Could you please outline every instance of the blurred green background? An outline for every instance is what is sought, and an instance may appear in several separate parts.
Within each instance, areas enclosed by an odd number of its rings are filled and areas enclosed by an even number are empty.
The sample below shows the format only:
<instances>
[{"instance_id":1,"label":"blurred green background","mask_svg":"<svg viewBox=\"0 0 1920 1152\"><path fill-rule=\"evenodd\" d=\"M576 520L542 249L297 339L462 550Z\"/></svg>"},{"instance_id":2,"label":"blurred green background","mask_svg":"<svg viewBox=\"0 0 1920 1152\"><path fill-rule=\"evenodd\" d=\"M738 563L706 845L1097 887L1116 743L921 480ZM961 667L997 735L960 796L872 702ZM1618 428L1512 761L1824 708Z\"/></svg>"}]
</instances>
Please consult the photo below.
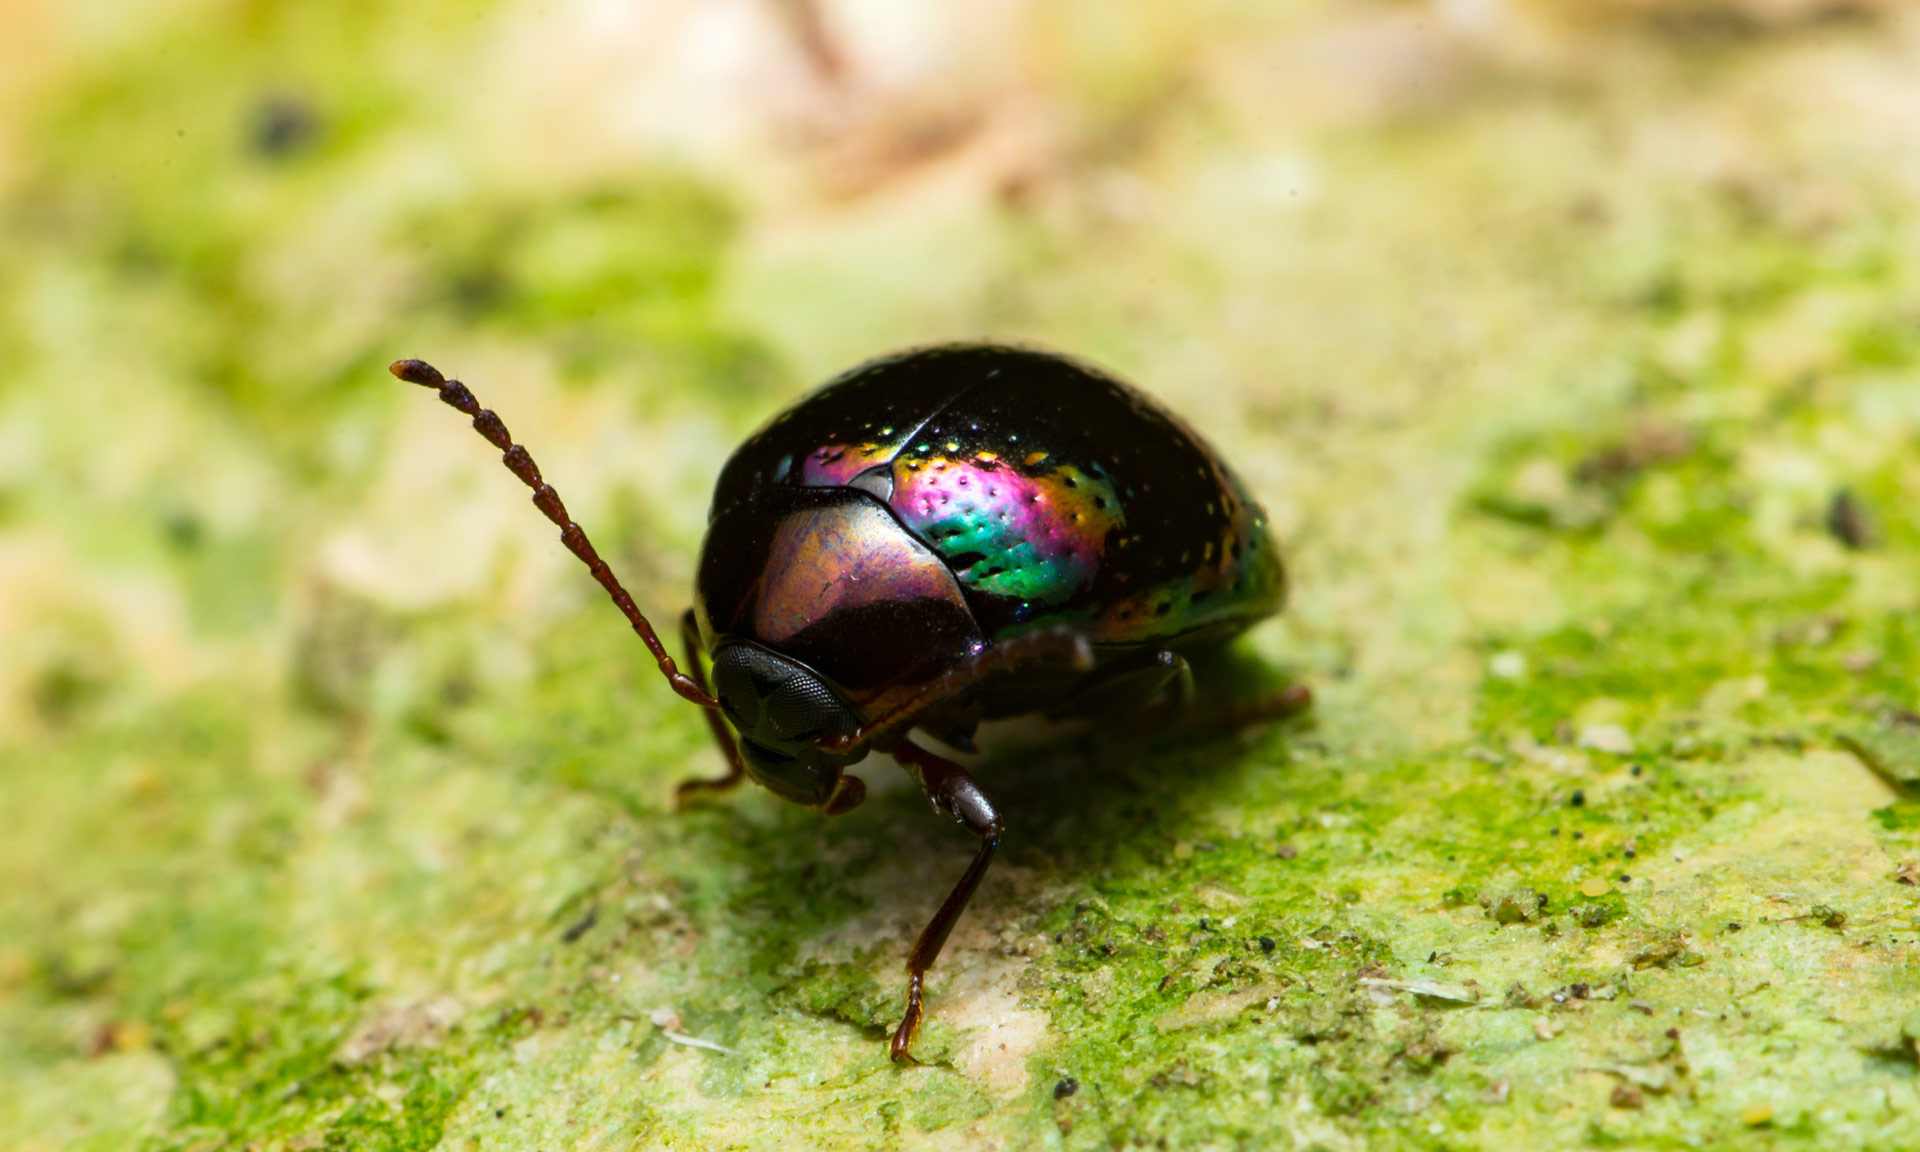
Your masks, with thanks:
<instances>
[{"instance_id":1,"label":"blurred green background","mask_svg":"<svg viewBox=\"0 0 1920 1152\"><path fill-rule=\"evenodd\" d=\"M1920 803L1920 442L1920 16L1896 0L1351 0L939 4L898 0L12 1L0 5L0 1147L115 1149L1920 1147ZM464 377L508 421L657 620L685 605L711 482L731 445L828 374L901 344L987 336L1075 351L1138 381L1202 428L1269 504L1296 579L1289 613L1248 639L1249 674L1304 677L1320 700L1309 721L1203 745L1013 744L979 770L1012 815L1007 847L934 974L921 1069L886 1062L907 946L971 851L891 770L868 770L874 800L830 824L758 792L677 816L672 782L718 770L701 718L671 698L616 615L463 421L382 367L418 355Z\"/></svg>"}]
</instances>

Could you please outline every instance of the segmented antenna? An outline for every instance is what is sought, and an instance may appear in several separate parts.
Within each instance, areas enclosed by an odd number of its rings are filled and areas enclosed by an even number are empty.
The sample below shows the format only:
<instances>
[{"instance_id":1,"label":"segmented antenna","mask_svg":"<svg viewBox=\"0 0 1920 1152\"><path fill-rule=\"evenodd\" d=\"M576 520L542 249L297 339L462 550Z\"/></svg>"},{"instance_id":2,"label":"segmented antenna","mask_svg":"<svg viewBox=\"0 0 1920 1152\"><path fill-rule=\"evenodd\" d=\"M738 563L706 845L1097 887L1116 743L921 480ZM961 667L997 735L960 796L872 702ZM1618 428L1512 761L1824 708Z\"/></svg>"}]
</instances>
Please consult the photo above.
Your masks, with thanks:
<instances>
[{"instance_id":1,"label":"segmented antenna","mask_svg":"<svg viewBox=\"0 0 1920 1152\"><path fill-rule=\"evenodd\" d=\"M717 709L718 701L680 670L643 614L597 552L580 526L571 519L558 493L544 481L537 465L521 444L514 443L503 421L491 410L481 408L471 391L459 380L449 380L429 364L415 359L402 359L391 364L388 371L401 380L437 390L441 400L470 418L474 429L502 453L503 464L533 492L532 502L552 523L561 528L561 540L589 569L654 657L661 672L680 696L707 709Z\"/></svg>"}]
</instances>

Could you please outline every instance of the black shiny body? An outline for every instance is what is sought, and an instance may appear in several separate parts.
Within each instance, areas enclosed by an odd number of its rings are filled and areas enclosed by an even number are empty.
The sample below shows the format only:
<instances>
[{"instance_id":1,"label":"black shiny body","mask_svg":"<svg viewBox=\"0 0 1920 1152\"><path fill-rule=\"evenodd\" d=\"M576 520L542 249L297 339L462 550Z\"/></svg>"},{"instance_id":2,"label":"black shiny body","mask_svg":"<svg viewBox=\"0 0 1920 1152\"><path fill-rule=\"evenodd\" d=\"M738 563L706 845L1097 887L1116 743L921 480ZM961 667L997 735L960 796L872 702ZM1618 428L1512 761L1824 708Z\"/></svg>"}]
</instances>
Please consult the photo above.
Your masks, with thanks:
<instances>
[{"instance_id":1,"label":"black shiny body","mask_svg":"<svg viewBox=\"0 0 1920 1152\"><path fill-rule=\"evenodd\" d=\"M706 648L740 637L772 646L813 668L871 716L994 644L1041 629L1068 630L1091 645L1097 668L1069 677L1056 668L1019 668L975 683L922 718L944 720L942 736L965 738L973 719L1052 709L1080 692L1083 677L1143 652L1184 651L1226 638L1279 609L1285 578L1258 507L1216 455L1178 419L1134 389L1065 356L994 345L958 345L912 351L857 367L797 404L741 445L717 480L694 604ZM812 611L768 612L794 596L778 571L815 558L774 544L781 527L799 508L872 518L878 533L831 535L832 571L849 571L848 553L870 549L887 558L889 591L850 605L807 605ZM755 623L767 615L805 617L806 628L775 637ZM1051 537L1052 565L1030 543L1043 532ZM945 565L952 581L931 570L931 556Z\"/></svg>"}]
</instances>

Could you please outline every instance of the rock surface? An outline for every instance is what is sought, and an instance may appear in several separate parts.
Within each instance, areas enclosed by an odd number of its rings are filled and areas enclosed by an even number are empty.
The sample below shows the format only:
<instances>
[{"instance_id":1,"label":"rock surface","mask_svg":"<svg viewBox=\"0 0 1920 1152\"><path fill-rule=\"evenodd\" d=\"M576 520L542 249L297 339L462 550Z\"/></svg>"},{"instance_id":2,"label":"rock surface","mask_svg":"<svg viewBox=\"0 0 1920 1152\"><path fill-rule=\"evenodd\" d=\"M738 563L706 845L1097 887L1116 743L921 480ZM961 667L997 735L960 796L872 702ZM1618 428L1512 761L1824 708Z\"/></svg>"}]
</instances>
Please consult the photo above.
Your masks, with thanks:
<instances>
[{"instance_id":1,"label":"rock surface","mask_svg":"<svg viewBox=\"0 0 1920 1152\"><path fill-rule=\"evenodd\" d=\"M1920 24L1903 5L1829 0L1215 4L910 5L861 0L241 5L189 0L80 7L33 0L0 10L0 1076L0 1146L25 1149L1056 1148L1920 1147L1920 802L1920 360ZM1296 575L1294 603L1209 690L1250 693L1298 677L1318 694L1311 719L1199 744L1005 738L979 771L1012 816L1003 855L934 974L919 1069L887 1063L906 947L966 859L966 840L878 764L866 807L830 823L756 793L676 816L671 785L718 768L707 738L483 443L383 364L416 355L462 375L528 446L647 609L669 622L683 605L711 482L730 445L820 378L898 344L988 335L1072 349L1139 381L1204 430L1268 502Z\"/></svg>"}]
</instances>

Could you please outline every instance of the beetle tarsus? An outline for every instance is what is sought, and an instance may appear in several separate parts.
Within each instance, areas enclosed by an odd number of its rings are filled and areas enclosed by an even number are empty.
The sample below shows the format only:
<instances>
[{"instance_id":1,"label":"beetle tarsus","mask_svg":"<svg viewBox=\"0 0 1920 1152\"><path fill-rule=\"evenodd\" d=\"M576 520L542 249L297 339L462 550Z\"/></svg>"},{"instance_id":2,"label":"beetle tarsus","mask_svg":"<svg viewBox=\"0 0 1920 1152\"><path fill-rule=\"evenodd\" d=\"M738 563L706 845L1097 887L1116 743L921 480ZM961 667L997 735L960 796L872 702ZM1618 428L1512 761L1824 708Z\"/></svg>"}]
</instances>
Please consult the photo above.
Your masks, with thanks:
<instances>
[{"instance_id":1,"label":"beetle tarsus","mask_svg":"<svg viewBox=\"0 0 1920 1152\"><path fill-rule=\"evenodd\" d=\"M893 1034L890 1044L890 1056L894 1063L901 1065L918 1065L919 1061L911 1054L911 1045L917 1033L923 1014L923 998L924 972L913 972L910 976L908 1002L904 1018Z\"/></svg>"}]
</instances>

